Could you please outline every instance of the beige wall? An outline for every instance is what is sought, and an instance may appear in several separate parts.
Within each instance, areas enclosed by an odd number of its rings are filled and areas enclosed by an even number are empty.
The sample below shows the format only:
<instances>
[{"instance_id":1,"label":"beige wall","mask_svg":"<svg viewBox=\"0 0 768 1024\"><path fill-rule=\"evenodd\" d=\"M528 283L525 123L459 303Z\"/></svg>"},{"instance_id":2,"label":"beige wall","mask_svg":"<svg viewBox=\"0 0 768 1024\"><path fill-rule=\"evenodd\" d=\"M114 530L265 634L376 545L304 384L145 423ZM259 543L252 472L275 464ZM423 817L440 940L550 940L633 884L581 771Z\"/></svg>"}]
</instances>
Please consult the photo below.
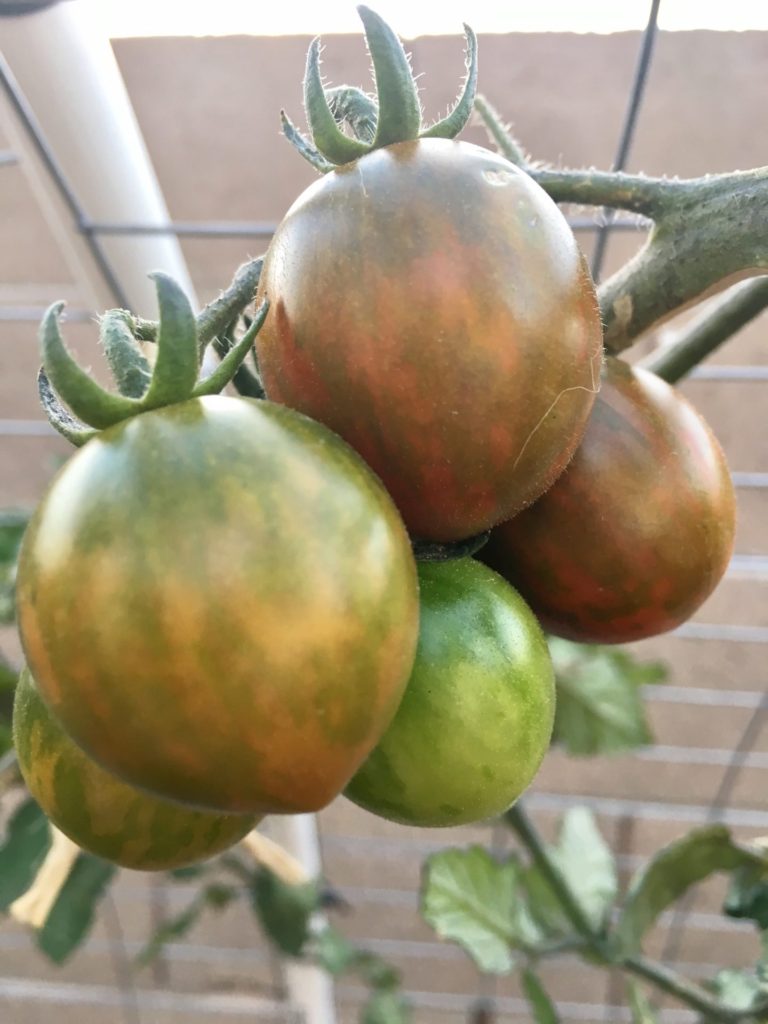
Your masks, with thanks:
<instances>
[{"instance_id":1,"label":"beige wall","mask_svg":"<svg viewBox=\"0 0 768 1024\"><path fill-rule=\"evenodd\" d=\"M301 119L300 83L307 38L121 40L114 45L172 215L177 220L277 220L314 174L279 136L279 107ZM749 703L766 688L766 644L699 641L673 636L637 645L642 654L671 661L674 685L710 693L715 704L655 700L649 707L660 745L709 750L693 765L680 764L673 753L575 763L553 753L537 781L533 801L544 828L552 829L558 794L593 801L609 839L626 855L629 866L701 818L723 775L721 752L735 747L751 714ZM630 167L652 173L691 175L765 163L764 99L768 62L768 33L719 34L700 32L660 35ZM481 87L537 158L572 165L609 165L624 112L639 40L635 33L610 36L537 35L481 38ZM343 927L394 956L412 990L423 993L416 1024L464 1020L450 1009L478 991L476 973L453 947L438 945L416 915L419 858L428 848L490 836L487 829L450 833L418 832L384 824L340 802L321 816L328 876L340 885L356 908ZM144 972L136 981L145 990L141 1024L225 1020L221 994L269 991L270 975L247 913L245 905L201 926L186 943L174 948L160 973ZM108 944L117 942L114 921L106 915L86 950L60 970L30 954L24 933L7 923L0 926L0 1022L36 1024L55 1016L62 1023L103 1024L121 1019L92 985L114 985L115 963ZM77 309L77 293L17 166L0 168L0 307L41 307L64 294ZM684 389L714 425L735 470L768 472L768 434L765 415L768 385L692 381ZM34 388L35 323L0 321L0 419L40 419ZM0 506L34 501L67 446L55 439L0 436ZM757 956L751 929L734 924L715 931L707 914L717 911L719 889L704 894L680 954L683 962L746 964ZM459 36L416 40L412 46L428 116L439 116L453 96L463 63ZM767 577L730 575L696 618L703 622L768 628ZM237 264L263 244L239 240L184 240L183 248L199 293L205 299L227 282ZM744 836L768 831L765 766L768 738L761 734L755 748L764 759L744 768L730 802L734 823ZM145 939L153 903L176 905L180 895L127 873L115 895L126 942ZM600 1003L609 991L602 974L567 961L548 971L554 996L566 1002ZM767 555L768 490L740 490L738 552ZM325 73L336 83L364 81L367 60L358 37L327 38ZM766 365L765 316L714 357L714 363ZM174 989L220 999L209 1014L167 1009L160 996L167 976ZM71 322L66 327L69 343L86 359L96 358L91 325ZM2 979L40 977L36 992L12 999ZM630 253L638 238L624 234L610 245L612 264ZM60 982L86 986L65 990L48 1005L40 1000ZM741 706L726 707L720 692L733 688ZM514 984L505 980L497 985L500 995L515 996ZM465 137L483 143L485 133L475 125ZM4 636L4 650L15 648L11 634ZM417 945L391 946L393 939Z\"/></svg>"}]
</instances>

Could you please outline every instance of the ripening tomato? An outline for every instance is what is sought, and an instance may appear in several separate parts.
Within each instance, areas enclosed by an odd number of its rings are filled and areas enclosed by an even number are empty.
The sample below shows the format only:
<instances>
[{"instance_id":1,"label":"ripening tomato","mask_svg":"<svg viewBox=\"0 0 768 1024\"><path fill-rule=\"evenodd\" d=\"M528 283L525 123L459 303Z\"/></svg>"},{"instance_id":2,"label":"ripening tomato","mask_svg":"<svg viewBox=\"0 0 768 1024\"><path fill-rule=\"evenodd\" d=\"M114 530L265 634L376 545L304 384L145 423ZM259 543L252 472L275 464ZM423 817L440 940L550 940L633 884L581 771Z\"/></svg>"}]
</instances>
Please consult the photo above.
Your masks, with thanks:
<instances>
[{"instance_id":1,"label":"ripening tomato","mask_svg":"<svg viewBox=\"0 0 768 1024\"><path fill-rule=\"evenodd\" d=\"M569 467L544 496L518 516L496 529L479 556L507 578L523 595L547 630L557 635L587 643L621 643L645 638L673 629L689 618L710 594L725 571L732 551L735 525L734 491L724 454L706 422L678 391L651 373L616 359L607 359L603 384L584 438Z\"/></svg>"},{"instance_id":2,"label":"ripening tomato","mask_svg":"<svg viewBox=\"0 0 768 1024\"><path fill-rule=\"evenodd\" d=\"M387 493L357 454L324 427L291 410L263 401L212 396L145 413L100 432L63 467L34 515L22 544L18 575L18 619L23 648L41 694L72 738L98 763L131 784L191 805L237 814L318 810L339 792L379 738L399 704L413 660L418 628L418 592L415 566L407 533Z\"/></svg>"},{"instance_id":3,"label":"ripening tomato","mask_svg":"<svg viewBox=\"0 0 768 1024\"><path fill-rule=\"evenodd\" d=\"M555 703L554 673L547 644L538 622L521 597L495 573L470 558L438 563L420 563L421 623L415 664L401 704L387 731L344 791L346 796L374 814L404 824L434 827L471 823L500 814L512 804L532 781L548 748L553 726Z\"/></svg>"},{"instance_id":4,"label":"ripening tomato","mask_svg":"<svg viewBox=\"0 0 768 1024\"><path fill-rule=\"evenodd\" d=\"M566 466L581 437L599 385L602 333L594 288L573 234L556 205L528 175L495 153L470 144L444 139L425 139L386 146L327 173L297 199L278 228L266 255L258 296L270 300L270 314L256 341L259 363L268 397L323 421L358 450L386 484L412 535L449 542L481 532L514 514L542 494Z\"/></svg>"}]
</instances>

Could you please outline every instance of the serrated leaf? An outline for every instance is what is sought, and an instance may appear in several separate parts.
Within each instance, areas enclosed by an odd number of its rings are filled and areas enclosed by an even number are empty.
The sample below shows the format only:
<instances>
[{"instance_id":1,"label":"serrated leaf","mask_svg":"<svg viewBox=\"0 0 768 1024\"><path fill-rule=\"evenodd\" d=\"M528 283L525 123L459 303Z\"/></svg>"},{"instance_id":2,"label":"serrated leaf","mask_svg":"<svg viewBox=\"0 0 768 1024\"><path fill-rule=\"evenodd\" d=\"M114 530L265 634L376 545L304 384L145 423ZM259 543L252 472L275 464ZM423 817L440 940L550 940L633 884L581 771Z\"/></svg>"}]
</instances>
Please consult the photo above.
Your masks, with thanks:
<instances>
[{"instance_id":1,"label":"serrated leaf","mask_svg":"<svg viewBox=\"0 0 768 1024\"><path fill-rule=\"evenodd\" d=\"M551 636L548 640L557 681L557 703L553 741L562 744L568 754L579 756L618 753L646 745L652 741L640 688L644 685L661 682L666 678L667 669L659 663L639 662L625 652L611 648L584 646Z\"/></svg>"},{"instance_id":2,"label":"serrated leaf","mask_svg":"<svg viewBox=\"0 0 768 1024\"><path fill-rule=\"evenodd\" d=\"M720 1000L729 1008L735 1010L747 1010L763 997L765 993L755 973L730 969L726 969L719 972L712 984L712 988Z\"/></svg>"},{"instance_id":3,"label":"serrated leaf","mask_svg":"<svg viewBox=\"0 0 768 1024\"><path fill-rule=\"evenodd\" d=\"M599 931L603 926L617 895L618 886L614 856L599 831L591 811L585 807L574 807L563 816L557 842L548 848L549 853L594 928ZM573 927L558 898L537 866L533 864L523 870L523 881L531 914L544 933L552 940L573 934Z\"/></svg>"},{"instance_id":4,"label":"serrated leaf","mask_svg":"<svg viewBox=\"0 0 768 1024\"><path fill-rule=\"evenodd\" d=\"M717 872L732 871L750 864L768 868L768 861L765 854L756 848L745 847L734 842L727 828L720 825L710 825L693 831L683 838L662 849L633 878L617 925L616 936L625 955L637 951L645 934L664 910L683 895L690 887Z\"/></svg>"},{"instance_id":5,"label":"serrated leaf","mask_svg":"<svg viewBox=\"0 0 768 1024\"><path fill-rule=\"evenodd\" d=\"M262 868L255 875L251 891L252 905L267 936L282 952L292 956L300 956L309 937L311 916L319 907L320 886L314 881L298 885L287 884L266 868Z\"/></svg>"},{"instance_id":6,"label":"serrated leaf","mask_svg":"<svg viewBox=\"0 0 768 1024\"><path fill-rule=\"evenodd\" d=\"M421 902L422 914L440 937L455 941L465 949L483 971L490 973L508 973L514 965L513 946L533 946L541 939L541 934L528 912L523 896L520 867L513 859L498 863L483 847L443 851L428 858L423 867Z\"/></svg>"},{"instance_id":7,"label":"serrated leaf","mask_svg":"<svg viewBox=\"0 0 768 1024\"><path fill-rule=\"evenodd\" d=\"M657 1024L658 1018L644 992L634 981L628 980L627 984L628 1000L631 1014L632 1024Z\"/></svg>"},{"instance_id":8,"label":"serrated leaf","mask_svg":"<svg viewBox=\"0 0 768 1024\"><path fill-rule=\"evenodd\" d=\"M768 873L762 865L751 863L742 866L733 872L724 903L723 910L726 915L739 919L753 920L762 929L768 928Z\"/></svg>"},{"instance_id":9,"label":"serrated leaf","mask_svg":"<svg viewBox=\"0 0 768 1024\"><path fill-rule=\"evenodd\" d=\"M538 977L530 968L526 968L522 975L522 982L524 991L531 1008L533 1019L537 1024L560 1024L560 1018L555 1007Z\"/></svg>"},{"instance_id":10,"label":"serrated leaf","mask_svg":"<svg viewBox=\"0 0 768 1024\"><path fill-rule=\"evenodd\" d=\"M51 845L51 834L47 819L35 801L29 798L16 809L8 824L5 838L0 848L0 911L5 912L16 899L29 889Z\"/></svg>"},{"instance_id":11,"label":"serrated leaf","mask_svg":"<svg viewBox=\"0 0 768 1024\"><path fill-rule=\"evenodd\" d=\"M166 944L185 935L196 923L205 908L205 900L198 896L191 904L178 914L160 924L149 940L136 956L137 965L144 966L150 963L159 955Z\"/></svg>"},{"instance_id":12,"label":"serrated leaf","mask_svg":"<svg viewBox=\"0 0 768 1024\"><path fill-rule=\"evenodd\" d=\"M381 990L373 992L363 1009L361 1017L361 1024L408 1024L411 1018L408 1007L403 998L399 993L389 990Z\"/></svg>"},{"instance_id":13,"label":"serrated leaf","mask_svg":"<svg viewBox=\"0 0 768 1024\"><path fill-rule=\"evenodd\" d=\"M55 963L63 963L85 939L93 924L97 906L117 869L114 865L85 853L80 853L75 861L73 867L47 917L43 926L37 933L37 946Z\"/></svg>"},{"instance_id":14,"label":"serrated leaf","mask_svg":"<svg viewBox=\"0 0 768 1024\"><path fill-rule=\"evenodd\" d=\"M30 513L19 510L8 510L0 513L0 624L8 624L13 621L15 613L14 590L17 558L23 535L30 517ZM0 675L2 675L2 667L5 663L0 656Z\"/></svg>"}]
</instances>

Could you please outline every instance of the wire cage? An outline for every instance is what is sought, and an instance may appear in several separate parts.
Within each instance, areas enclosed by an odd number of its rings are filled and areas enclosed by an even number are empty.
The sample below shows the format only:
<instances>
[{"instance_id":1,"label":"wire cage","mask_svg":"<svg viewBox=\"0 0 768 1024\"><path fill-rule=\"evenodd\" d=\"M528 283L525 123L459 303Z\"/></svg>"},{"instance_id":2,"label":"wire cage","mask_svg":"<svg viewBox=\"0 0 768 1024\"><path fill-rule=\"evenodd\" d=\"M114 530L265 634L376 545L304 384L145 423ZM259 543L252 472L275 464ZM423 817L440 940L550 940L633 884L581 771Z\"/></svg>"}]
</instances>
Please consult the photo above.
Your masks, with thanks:
<instances>
[{"instance_id":1,"label":"wire cage","mask_svg":"<svg viewBox=\"0 0 768 1024\"><path fill-rule=\"evenodd\" d=\"M171 211L166 223L92 218L88 196L78 194L6 61L1 74L9 111L30 145L23 155L0 138L0 204L6 207L1 263L10 279L0 286L0 507L32 504L66 450L37 410L34 390L35 328L46 305L60 296L61 267L44 213L29 192L23 161L37 161L60 212L115 305L130 304L109 250L110 239L161 236L177 240L202 300L225 284L242 258L263 250L290 197L302 187L301 171L282 174L280 143L272 120L255 143L247 138L263 107L271 118L279 108L282 66L293 64L287 80L297 82L307 39L278 40L122 40L114 46ZM645 692L657 743L629 756L578 761L553 752L525 800L547 836L565 808L581 802L593 809L626 877L655 849L695 824L722 820L746 838L768 833L766 656L768 641L768 556L764 526L768 505L768 451L762 403L768 396L768 366L761 343L764 316L691 374L682 387L718 433L732 466L740 517L736 554L721 587L694 619L667 636L633 646L642 657L664 659L671 667L671 682ZM558 36L481 38L482 87L538 158L625 168L643 158L647 172L693 174L763 163L757 126L763 122L759 98L748 86L768 58L768 33L659 35L659 0L653 0L644 32L604 37ZM191 887L124 871L107 897L92 935L70 963L56 968L39 956L25 930L6 919L0 926L0 1021L36 1024L51 1017L80 1024L159 1024L247 1020L320 1022L293 1000L296 989L257 933L245 901L203 921L187 938L169 943L150 967L137 973L132 962L153 928L185 903ZM511 981L481 977L458 947L438 942L417 917L418 866L426 853L479 841L502 853L510 840L502 827L492 825L437 832L391 826L339 801L318 817L323 871L350 906L343 928L401 969L417 1024L528 1020L528 1007ZM661 920L652 938L659 956L697 980L747 961L751 929L717 914L723 891L713 882ZM565 955L542 972L565 1023L630 1020L620 981ZM571 220L598 276L638 247L648 227L622 216L575 211ZM64 284L70 301L67 326L77 346L88 352L94 312L77 280ZM431 38L413 42L414 62L432 74L457 57L450 40ZM336 1019L355 1021L362 993L352 984L336 985ZM206 162L210 198L196 204L204 124L216 154ZM253 63L267 84L249 98L236 73ZM666 1003L660 1019L671 1024L696 1020L691 1012ZM354 39L344 51L345 74L355 67ZM8 656L18 655L11 630L1 636ZM637 349L664 343L665 327Z\"/></svg>"}]
</instances>

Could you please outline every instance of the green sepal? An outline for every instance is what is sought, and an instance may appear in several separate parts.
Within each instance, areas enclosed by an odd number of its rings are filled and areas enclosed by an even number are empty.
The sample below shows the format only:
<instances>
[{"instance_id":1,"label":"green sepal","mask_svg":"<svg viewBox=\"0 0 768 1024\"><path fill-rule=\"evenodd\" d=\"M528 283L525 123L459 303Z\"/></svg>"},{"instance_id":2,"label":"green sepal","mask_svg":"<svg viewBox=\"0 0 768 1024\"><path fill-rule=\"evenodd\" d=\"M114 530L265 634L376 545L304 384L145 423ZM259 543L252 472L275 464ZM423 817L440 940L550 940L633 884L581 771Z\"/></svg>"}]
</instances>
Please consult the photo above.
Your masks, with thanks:
<instances>
[{"instance_id":1,"label":"green sepal","mask_svg":"<svg viewBox=\"0 0 768 1024\"><path fill-rule=\"evenodd\" d=\"M472 113L473 109L477 86L478 69L477 58L477 41L476 36L472 29L465 23L464 28L467 45L466 56L465 60L467 73L462 90L454 106L446 116L421 132L419 138L443 138L454 139L466 125Z\"/></svg>"},{"instance_id":2,"label":"green sepal","mask_svg":"<svg viewBox=\"0 0 768 1024\"><path fill-rule=\"evenodd\" d=\"M64 303L60 301L52 305L46 312L42 321L39 335L43 368L47 378L53 388L76 416L90 426L100 429L108 427L138 412L138 403L133 399L109 393L94 381L75 361L67 349L61 335L58 322ZM52 419L53 425L59 428Z\"/></svg>"},{"instance_id":3,"label":"green sepal","mask_svg":"<svg viewBox=\"0 0 768 1024\"><path fill-rule=\"evenodd\" d=\"M290 119L283 109L280 113L282 130L286 138L303 158L319 173L324 174L334 169L334 164L326 159L299 130Z\"/></svg>"},{"instance_id":4,"label":"green sepal","mask_svg":"<svg viewBox=\"0 0 768 1024\"><path fill-rule=\"evenodd\" d=\"M374 142L378 120L378 107L375 100L358 87L345 85L326 90L326 97L330 109L338 124L346 123L352 131L354 137L365 144Z\"/></svg>"},{"instance_id":5,"label":"green sepal","mask_svg":"<svg viewBox=\"0 0 768 1024\"><path fill-rule=\"evenodd\" d=\"M320 41L316 37L310 45L307 57L304 85L304 100L307 119L315 146L320 153L336 165L352 162L370 151L371 147L348 136L340 129L328 104L320 73L319 64Z\"/></svg>"},{"instance_id":6,"label":"green sepal","mask_svg":"<svg viewBox=\"0 0 768 1024\"><path fill-rule=\"evenodd\" d=\"M197 382L200 364L195 316L188 299L176 281L164 272L155 272L150 275L156 285L159 309L158 351L150 385L141 402L141 409L152 409L182 401L190 396Z\"/></svg>"},{"instance_id":7,"label":"green sepal","mask_svg":"<svg viewBox=\"0 0 768 1024\"><path fill-rule=\"evenodd\" d=\"M265 320L270 304L266 298L259 307L251 323L241 338L224 356L219 364L209 376L199 382L193 390L192 397L197 397L219 393L232 379L253 346L254 340Z\"/></svg>"},{"instance_id":8,"label":"green sepal","mask_svg":"<svg viewBox=\"0 0 768 1024\"><path fill-rule=\"evenodd\" d=\"M382 18L368 7L359 4L357 11L363 23L366 39L373 64L379 110L376 133L373 144L375 149L399 142L416 139L419 135L422 123L421 107L413 74L405 51L397 36Z\"/></svg>"},{"instance_id":9,"label":"green sepal","mask_svg":"<svg viewBox=\"0 0 768 1024\"><path fill-rule=\"evenodd\" d=\"M123 310L118 309L108 311L100 318L100 338L105 356L121 395L131 398L138 399L144 395L150 384L152 373L150 366L130 328L130 314Z\"/></svg>"},{"instance_id":10,"label":"green sepal","mask_svg":"<svg viewBox=\"0 0 768 1024\"><path fill-rule=\"evenodd\" d=\"M87 427L72 416L59 400L52 387L43 367L38 370L37 380L39 396L48 420L56 430L76 447L81 447L99 432Z\"/></svg>"}]
</instances>

